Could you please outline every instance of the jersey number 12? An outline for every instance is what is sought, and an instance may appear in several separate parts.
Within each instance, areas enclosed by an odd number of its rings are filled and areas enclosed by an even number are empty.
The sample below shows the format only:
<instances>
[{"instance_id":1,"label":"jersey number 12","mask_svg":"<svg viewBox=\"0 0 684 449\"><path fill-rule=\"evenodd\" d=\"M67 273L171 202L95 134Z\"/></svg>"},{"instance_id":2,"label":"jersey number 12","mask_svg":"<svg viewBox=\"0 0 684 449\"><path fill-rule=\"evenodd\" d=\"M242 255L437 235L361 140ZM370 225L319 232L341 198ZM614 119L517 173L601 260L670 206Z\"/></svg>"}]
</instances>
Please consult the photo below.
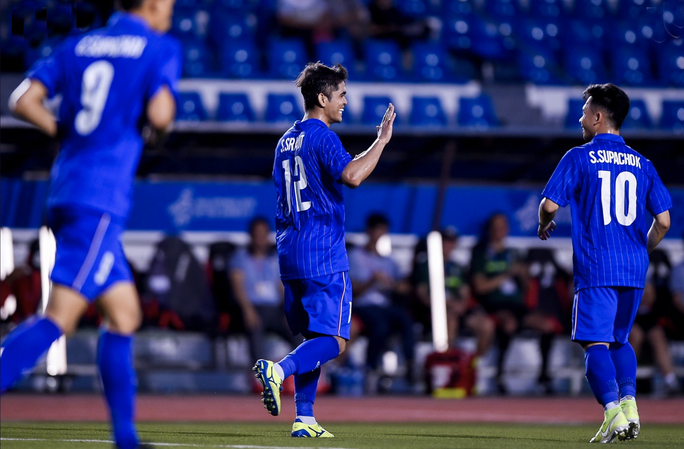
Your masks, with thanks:
<instances>
[{"instance_id":1,"label":"jersey number 12","mask_svg":"<svg viewBox=\"0 0 684 449\"><path fill-rule=\"evenodd\" d=\"M91 64L84 70L82 83L81 104L83 109L76 114L75 121L75 130L82 136L87 136L99 125L109 92L114 73L114 66L108 61L102 59Z\"/></svg>"},{"instance_id":2,"label":"jersey number 12","mask_svg":"<svg viewBox=\"0 0 684 449\"><path fill-rule=\"evenodd\" d=\"M617 175L615 182L615 215L618 223L624 226L629 226L636 220L637 206L637 180L634 174L625 170ZM601 201L604 225L610 224L612 220L610 208L611 202L611 172L606 170L599 170L598 175L601 181ZM626 215L625 210L626 193L628 197L628 207Z\"/></svg>"},{"instance_id":3,"label":"jersey number 12","mask_svg":"<svg viewBox=\"0 0 684 449\"><path fill-rule=\"evenodd\" d=\"M301 212L310 209L311 205L311 201L302 201L301 196L301 191L308 187L303 160L300 156L295 156L294 161L294 173L291 172L291 167L290 160L286 159L282 161L282 165L284 173L284 177L286 186L286 193L288 208L288 214L291 214L292 210L291 192L293 183L294 184L294 188L297 212ZM292 182L294 176L299 176L299 181Z\"/></svg>"}]
</instances>

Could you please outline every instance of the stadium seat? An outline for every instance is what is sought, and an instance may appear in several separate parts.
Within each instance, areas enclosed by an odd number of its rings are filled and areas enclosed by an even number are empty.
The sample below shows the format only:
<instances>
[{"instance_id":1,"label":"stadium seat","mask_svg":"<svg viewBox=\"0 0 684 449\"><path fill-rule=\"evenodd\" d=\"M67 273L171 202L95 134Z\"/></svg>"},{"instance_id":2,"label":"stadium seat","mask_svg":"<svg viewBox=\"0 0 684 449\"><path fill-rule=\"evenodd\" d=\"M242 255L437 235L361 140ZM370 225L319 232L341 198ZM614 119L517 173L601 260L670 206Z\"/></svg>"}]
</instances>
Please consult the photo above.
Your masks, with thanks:
<instances>
[{"instance_id":1,"label":"stadium seat","mask_svg":"<svg viewBox=\"0 0 684 449\"><path fill-rule=\"evenodd\" d=\"M678 134L684 134L684 101L671 101L667 100L663 101L662 110L662 114L660 122L660 128L673 131Z\"/></svg>"},{"instance_id":2,"label":"stadium seat","mask_svg":"<svg viewBox=\"0 0 684 449\"><path fill-rule=\"evenodd\" d=\"M270 93L267 98L267 104L265 118L266 122L279 123L292 123L297 120L301 120L303 113L299 105L298 101L293 94L276 94Z\"/></svg>"},{"instance_id":3,"label":"stadium seat","mask_svg":"<svg viewBox=\"0 0 684 449\"><path fill-rule=\"evenodd\" d=\"M603 59L600 53L594 51L589 47L582 46L573 48L568 50L564 58L564 66L566 73L572 77L575 82L585 85L602 82L606 79L606 71L603 63Z\"/></svg>"},{"instance_id":4,"label":"stadium seat","mask_svg":"<svg viewBox=\"0 0 684 449\"><path fill-rule=\"evenodd\" d=\"M469 127L484 128L498 126L499 122L496 116L491 99L487 94L481 94L480 96L472 98L461 97L459 100L459 108L457 121L460 126Z\"/></svg>"},{"instance_id":5,"label":"stadium seat","mask_svg":"<svg viewBox=\"0 0 684 449\"><path fill-rule=\"evenodd\" d=\"M243 93L221 93L219 96L219 102L217 112L217 120L226 121L233 121L251 122L255 120L255 116L249 101L247 95Z\"/></svg>"},{"instance_id":6,"label":"stadium seat","mask_svg":"<svg viewBox=\"0 0 684 449\"><path fill-rule=\"evenodd\" d=\"M401 54L398 44L394 41L390 40L370 40L364 41L364 52L366 67L366 74L370 79L378 81L399 81L403 79L403 72Z\"/></svg>"},{"instance_id":7,"label":"stadium seat","mask_svg":"<svg viewBox=\"0 0 684 449\"><path fill-rule=\"evenodd\" d=\"M445 50L439 43L415 43L412 48L412 52L414 61L413 74L416 81L423 82L447 82L453 80L452 69Z\"/></svg>"},{"instance_id":8,"label":"stadium seat","mask_svg":"<svg viewBox=\"0 0 684 449\"><path fill-rule=\"evenodd\" d=\"M442 0L442 16L448 18L456 16L460 16L472 14L476 12L477 8L475 0Z\"/></svg>"},{"instance_id":9,"label":"stadium seat","mask_svg":"<svg viewBox=\"0 0 684 449\"><path fill-rule=\"evenodd\" d=\"M652 2L649 0L620 0L618 6L616 13L617 16L623 19L629 19L633 20L642 18L644 13L648 8L652 6Z\"/></svg>"},{"instance_id":10,"label":"stadium seat","mask_svg":"<svg viewBox=\"0 0 684 449\"><path fill-rule=\"evenodd\" d=\"M207 114L200 97L199 93L195 92L181 92L179 102L180 106L177 112L176 120L202 121L207 119Z\"/></svg>"},{"instance_id":11,"label":"stadium seat","mask_svg":"<svg viewBox=\"0 0 684 449\"><path fill-rule=\"evenodd\" d=\"M447 125L447 119L440 101L438 97L412 97L412 107L410 115L410 124L415 126L432 127L436 126L441 127Z\"/></svg>"},{"instance_id":12,"label":"stadium seat","mask_svg":"<svg viewBox=\"0 0 684 449\"><path fill-rule=\"evenodd\" d=\"M559 35L563 48L573 48L582 45L590 45L594 51L602 51L604 47L607 23L602 21L592 20L571 19L564 22L562 31Z\"/></svg>"},{"instance_id":13,"label":"stadium seat","mask_svg":"<svg viewBox=\"0 0 684 449\"><path fill-rule=\"evenodd\" d=\"M207 73L211 71L211 62L212 56L204 43L198 40L192 40L182 42L183 54L183 75L186 77L199 77L206 76Z\"/></svg>"},{"instance_id":14,"label":"stadium seat","mask_svg":"<svg viewBox=\"0 0 684 449\"><path fill-rule=\"evenodd\" d=\"M228 14L224 11L216 12L216 7L211 18L209 30L210 39L217 49L227 42L234 40L253 40L255 36L258 22L255 14L249 13L245 15L236 13Z\"/></svg>"},{"instance_id":15,"label":"stadium seat","mask_svg":"<svg viewBox=\"0 0 684 449\"><path fill-rule=\"evenodd\" d=\"M609 9L608 0L574 0L574 8L573 12L575 17L579 19L607 19L610 13Z\"/></svg>"},{"instance_id":16,"label":"stadium seat","mask_svg":"<svg viewBox=\"0 0 684 449\"><path fill-rule=\"evenodd\" d=\"M355 66L356 60L354 51L352 46L347 40L337 40L330 42L323 42L316 45L315 49L316 59L327 65L331 66L340 63L348 70L350 77L356 74Z\"/></svg>"},{"instance_id":17,"label":"stadium seat","mask_svg":"<svg viewBox=\"0 0 684 449\"><path fill-rule=\"evenodd\" d=\"M427 16L434 12L431 7L434 2L427 0L398 0L395 5L407 16L411 17L422 18Z\"/></svg>"},{"instance_id":18,"label":"stadium seat","mask_svg":"<svg viewBox=\"0 0 684 449\"><path fill-rule=\"evenodd\" d=\"M644 28L642 21L632 20L623 20L616 23L613 32L607 34L612 46L615 47L629 47L634 48L647 49L651 41L653 30L648 31L649 27Z\"/></svg>"},{"instance_id":19,"label":"stadium seat","mask_svg":"<svg viewBox=\"0 0 684 449\"><path fill-rule=\"evenodd\" d=\"M521 22L517 27L517 34L521 41L528 45L536 47L540 46L554 52L562 48L560 37L561 22L556 19L548 18L538 18L536 19L527 19Z\"/></svg>"},{"instance_id":20,"label":"stadium seat","mask_svg":"<svg viewBox=\"0 0 684 449\"><path fill-rule=\"evenodd\" d=\"M659 71L661 80L665 83L680 88L684 87L684 44L680 38L678 44L673 41L662 46L666 47L659 52L657 58Z\"/></svg>"},{"instance_id":21,"label":"stadium seat","mask_svg":"<svg viewBox=\"0 0 684 449\"><path fill-rule=\"evenodd\" d=\"M392 102L391 98L386 96L365 96L363 102L363 107L362 120L363 124L374 125L378 125L380 124L390 102Z\"/></svg>"},{"instance_id":22,"label":"stadium seat","mask_svg":"<svg viewBox=\"0 0 684 449\"><path fill-rule=\"evenodd\" d=\"M534 17L557 18L564 15L564 2L561 0L530 0L529 11L530 15Z\"/></svg>"},{"instance_id":23,"label":"stadium seat","mask_svg":"<svg viewBox=\"0 0 684 449\"><path fill-rule=\"evenodd\" d=\"M477 20L476 14L465 14L461 15L450 15L445 22L443 32L443 43L450 49L459 52L468 53L472 53L473 41L471 24Z\"/></svg>"},{"instance_id":24,"label":"stadium seat","mask_svg":"<svg viewBox=\"0 0 684 449\"><path fill-rule=\"evenodd\" d=\"M644 100L631 98L630 101L630 109L622 127L624 129L651 129L652 123Z\"/></svg>"},{"instance_id":25,"label":"stadium seat","mask_svg":"<svg viewBox=\"0 0 684 449\"><path fill-rule=\"evenodd\" d=\"M171 34L182 40L189 40L197 38L202 39L206 38L208 32L210 19L210 14L208 10L200 7L175 7L172 23Z\"/></svg>"},{"instance_id":26,"label":"stadium seat","mask_svg":"<svg viewBox=\"0 0 684 449\"><path fill-rule=\"evenodd\" d=\"M586 102L582 99L569 98L568 103L568 110L566 114L565 121L565 127L569 129L580 129L579 120L583 114L582 109L585 103Z\"/></svg>"},{"instance_id":27,"label":"stadium seat","mask_svg":"<svg viewBox=\"0 0 684 449\"><path fill-rule=\"evenodd\" d=\"M485 4L485 10L490 16L498 18L510 18L515 17L520 14L519 8L517 0L487 0Z\"/></svg>"},{"instance_id":28,"label":"stadium seat","mask_svg":"<svg viewBox=\"0 0 684 449\"><path fill-rule=\"evenodd\" d=\"M557 63L553 54L541 48L537 48L529 51L520 52L518 59L519 69L521 77L525 80L537 84L558 84L561 82L555 74Z\"/></svg>"},{"instance_id":29,"label":"stadium seat","mask_svg":"<svg viewBox=\"0 0 684 449\"><path fill-rule=\"evenodd\" d=\"M309 59L303 42L298 39L275 39L271 41L269 49L269 69L272 76L278 78L294 80L303 69Z\"/></svg>"},{"instance_id":30,"label":"stadium seat","mask_svg":"<svg viewBox=\"0 0 684 449\"><path fill-rule=\"evenodd\" d=\"M624 84L632 86L645 86L654 84L651 67L651 63L646 53L641 50L622 47L613 53L612 58L614 82L619 85Z\"/></svg>"},{"instance_id":31,"label":"stadium seat","mask_svg":"<svg viewBox=\"0 0 684 449\"><path fill-rule=\"evenodd\" d=\"M233 78L252 78L260 75L259 64L258 66L259 56L256 47L252 41L246 40L227 41L222 47L221 62L221 70L223 75Z\"/></svg>"}]
</instances>

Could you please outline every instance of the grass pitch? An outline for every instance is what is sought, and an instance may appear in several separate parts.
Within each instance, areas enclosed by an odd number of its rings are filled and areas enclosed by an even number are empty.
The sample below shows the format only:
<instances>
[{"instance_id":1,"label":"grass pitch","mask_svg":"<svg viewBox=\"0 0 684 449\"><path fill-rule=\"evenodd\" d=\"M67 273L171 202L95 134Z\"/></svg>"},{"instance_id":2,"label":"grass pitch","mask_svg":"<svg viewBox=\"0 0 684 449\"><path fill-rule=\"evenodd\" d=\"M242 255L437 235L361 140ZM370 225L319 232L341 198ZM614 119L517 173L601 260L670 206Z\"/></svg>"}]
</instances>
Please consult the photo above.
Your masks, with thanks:
<instances>
[{"instance_id":1,"label":"grass pitch","mask_svg":"<svg viewBox=\"0 0 684 449\"><path fill-rule=\"evenodd\" d=\"M330 439L294 439L289 436L289 426L278 423L235 423L217 424L195 423L180 424L176 423L141 423L139 427L142 438L160 448L235 448L268 449L306 447L357 449L375 448L398 449L413 448L426 449L449 448L509 448L513 449L556 448L585 448L600 424L579 426L490 424L442 424L438 423L422 424L401 423L385 424L345 424L333 423L324 426L336 436ZM86 449L112 448L108 426L103 423L3 423L0 428L0 444L3 449ZM673 425L647 425L637 440L619 443L623 445L664 449L684 448L684 427Z\"/></svg>"}]
</instances>

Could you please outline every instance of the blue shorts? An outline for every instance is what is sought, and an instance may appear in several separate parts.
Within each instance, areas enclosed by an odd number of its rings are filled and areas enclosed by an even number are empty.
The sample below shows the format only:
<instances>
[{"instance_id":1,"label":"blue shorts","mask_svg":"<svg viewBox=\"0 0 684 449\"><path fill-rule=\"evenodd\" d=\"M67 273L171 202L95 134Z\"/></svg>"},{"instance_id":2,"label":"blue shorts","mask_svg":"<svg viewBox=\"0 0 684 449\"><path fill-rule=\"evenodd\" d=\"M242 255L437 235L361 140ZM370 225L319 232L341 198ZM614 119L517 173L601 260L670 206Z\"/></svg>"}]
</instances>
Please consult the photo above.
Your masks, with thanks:
<instances>
[{"instance_id":1,"label":"blue shorts","mask_svg":"<svg viewBox=\"0 0 684 449\"><path fill-rule=\"evenodd\" d=\"M352 290L348 272L342 272L329 275L308 279L284 280L284 302L286 315L289 326L294 335L301 334L306 337L310 333L332 336L339 336L349 341L350 334L352 299Z\"/></svg>"},{"instance_id":2,"label":"blue shorts","mask_svg":"<svg viewBox=\"0 0 684 449\"><path fill-rule=\"evenodd\" d=\"M627 343L643 294L643 289L628 287L595 287L578 290L575 294L573 302L572 325L572 340L583 342L604 342L608 343L617 342L623 344Z\"/></svg>"},{"instance_id":3,"label":"blue shorts","mask_svg":"<svg viewBox=\"0 0 684 449\"><path fill-rule=\"evenodd\" d=\"M48 211L48 225L54 233L57 248L55 263L51 276L53 282L70 288L78 292L91 303L116 282L133 282L132 274L121 245L120 237L124 229L122 219L103 212L81 207L55 207Z\"/></svg>"}]
</instances>

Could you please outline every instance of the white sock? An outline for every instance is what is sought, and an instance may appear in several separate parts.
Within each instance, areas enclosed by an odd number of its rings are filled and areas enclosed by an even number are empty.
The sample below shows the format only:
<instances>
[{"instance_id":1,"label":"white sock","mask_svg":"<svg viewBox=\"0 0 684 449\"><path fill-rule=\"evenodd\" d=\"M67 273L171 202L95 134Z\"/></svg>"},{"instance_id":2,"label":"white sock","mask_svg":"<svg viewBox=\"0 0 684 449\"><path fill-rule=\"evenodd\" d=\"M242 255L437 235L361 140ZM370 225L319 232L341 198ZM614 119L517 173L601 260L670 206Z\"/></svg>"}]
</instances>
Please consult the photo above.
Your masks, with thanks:
<instances>
[{"instance_id":1,"label":"white sock","mask_svg":"<svg viewBox=\"0 0 684 449\"><path fill-rule=\"evenodd\" d=\"M274 368L281 380L284 380L284 372L282 368L279 363L275 363L274 366Z\"/></svg>"},{"instance_id":2,"label":"white sock","mask_svg":"<svg viewBox=\"0 0 684 449\"><path fill-rule=\"evenodd\" d=\"M674 372L670 372L672 373L667 374L664 378L665 383L669 386L676 386L677 384L677 378Z\"/></svg>"},{"instance_id":3,"label":"white sock","mask_svg":"<svg viewBox=\"0 0 684 449\"><path fill-rule=\"evenodd\" d=\"M620 402L628 401L630 400L635 401L635 397L630 395L629 395L622 397L620 400Z\"/></svg>"},{"instance_id":4,"label":"white sock","mask_svg":"<svg viewBox=\"0 0 684 449\"><path fill-rule=\"evenodd\" d=\"M315 417L311 416L296 416L296 419L299 420L305 424L310 425L314 425L317 423Z\"/></svg>"},{"instance_id":5,"label":"white sock","mask_svg":"<svg viewBox=\"0 0 684 449\"><path fill-rule=\"evenodd\" d=\"M617 401L614 401L607 403L604 408L605 410L606 411L619 407L619 402Z\"/></svg>"}]
</instances>

